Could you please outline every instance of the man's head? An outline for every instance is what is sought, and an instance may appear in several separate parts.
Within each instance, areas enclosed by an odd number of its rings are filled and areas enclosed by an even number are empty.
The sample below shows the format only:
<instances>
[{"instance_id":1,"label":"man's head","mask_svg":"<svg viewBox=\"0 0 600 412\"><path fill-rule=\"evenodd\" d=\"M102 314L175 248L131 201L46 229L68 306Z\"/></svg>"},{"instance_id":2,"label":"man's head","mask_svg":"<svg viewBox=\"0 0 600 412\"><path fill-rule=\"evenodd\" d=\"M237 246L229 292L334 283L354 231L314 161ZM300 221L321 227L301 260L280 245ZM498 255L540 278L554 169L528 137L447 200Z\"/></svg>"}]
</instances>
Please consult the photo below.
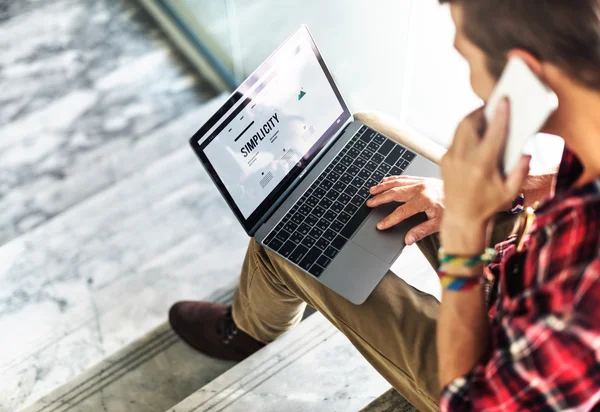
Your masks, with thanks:
<instances>
[{"instance_id":1,"label":"man's head","mask_svg":"<svg viewBox=\"0 0 600 412\"><path fill-rule=\"evenodd\" d=\"M558 93L562 105L570 99L563 92L574 88L600 94L600 0L440 0L441 3L450 3L452 14L456 27L455 47L468 61L471 71L471 84L476 94L484 100L488 99L510 56L517 55L524 59L537 75ZM562 123L560 109L551 123Z\"/></svg>"}]
</instances>

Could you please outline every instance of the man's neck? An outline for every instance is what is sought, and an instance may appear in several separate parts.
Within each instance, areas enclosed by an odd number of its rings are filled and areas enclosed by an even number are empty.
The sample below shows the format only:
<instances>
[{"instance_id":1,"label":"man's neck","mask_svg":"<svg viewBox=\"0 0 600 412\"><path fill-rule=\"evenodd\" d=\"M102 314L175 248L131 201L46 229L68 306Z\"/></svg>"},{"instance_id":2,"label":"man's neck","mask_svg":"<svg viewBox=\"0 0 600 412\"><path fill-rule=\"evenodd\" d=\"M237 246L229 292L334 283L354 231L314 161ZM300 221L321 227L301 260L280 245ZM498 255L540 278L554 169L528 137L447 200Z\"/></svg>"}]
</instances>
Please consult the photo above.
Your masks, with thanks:
<instances>
[{"instance_id":1,"label":"man's neck","mask_svg":"<svg viewBox=\"0 0 600 412\"><path fill-rule=\"evenodd\" d=\"M600 94L587 91L575 92L568 98L572 101L566 102L571 109L566 117L568 124L563 135L566 145L578 158L582 164L584 171L575 186L581 186L596 180L600 175L600 115Z\"/></svg>"}]
</instances>

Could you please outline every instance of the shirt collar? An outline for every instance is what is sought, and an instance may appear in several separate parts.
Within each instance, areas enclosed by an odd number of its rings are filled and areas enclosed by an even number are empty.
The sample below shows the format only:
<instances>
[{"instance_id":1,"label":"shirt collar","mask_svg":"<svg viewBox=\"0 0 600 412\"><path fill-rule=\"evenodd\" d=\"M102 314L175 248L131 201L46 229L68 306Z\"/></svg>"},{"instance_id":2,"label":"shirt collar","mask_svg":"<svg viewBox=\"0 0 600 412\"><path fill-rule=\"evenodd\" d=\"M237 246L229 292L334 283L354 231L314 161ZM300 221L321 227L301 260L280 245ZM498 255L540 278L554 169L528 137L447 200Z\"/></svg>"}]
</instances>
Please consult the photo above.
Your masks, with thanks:
<instances>
[{"instance_id":1,"label":"shirt collar","mask_svg":"<svg viewBox=\"0 0 600 412\"><path fill-rule=\"evenodd\" d=\"M565 146L555 185L555 195L569 190L577 181L583 172L583 167L581 163L574 153Z\"/></svg>"}]
</instances>

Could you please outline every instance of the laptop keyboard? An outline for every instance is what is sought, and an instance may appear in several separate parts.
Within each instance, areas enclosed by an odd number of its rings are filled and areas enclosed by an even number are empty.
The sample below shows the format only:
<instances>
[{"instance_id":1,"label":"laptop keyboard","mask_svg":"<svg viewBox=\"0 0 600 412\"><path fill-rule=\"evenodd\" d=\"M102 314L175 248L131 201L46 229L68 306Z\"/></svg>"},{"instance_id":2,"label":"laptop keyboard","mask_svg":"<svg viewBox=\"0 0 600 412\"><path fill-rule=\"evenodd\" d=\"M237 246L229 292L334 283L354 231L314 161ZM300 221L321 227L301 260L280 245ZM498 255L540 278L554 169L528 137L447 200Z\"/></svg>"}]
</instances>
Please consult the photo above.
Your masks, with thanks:
<instances>
[{"instance_id":1,"label":"laptop keyboard","mask_svg":"<svg viewBox=\"0 0 600 412\"><path fill-rule=\"evenodd\" d=\"M328 265L372 211L365 205L370 195L369 188L381 182L383 177L401 175L417 155L400 146L364 125L321 174L266 238L264 244L315 276L320 276Z\"/></svg>"}]
</instances>

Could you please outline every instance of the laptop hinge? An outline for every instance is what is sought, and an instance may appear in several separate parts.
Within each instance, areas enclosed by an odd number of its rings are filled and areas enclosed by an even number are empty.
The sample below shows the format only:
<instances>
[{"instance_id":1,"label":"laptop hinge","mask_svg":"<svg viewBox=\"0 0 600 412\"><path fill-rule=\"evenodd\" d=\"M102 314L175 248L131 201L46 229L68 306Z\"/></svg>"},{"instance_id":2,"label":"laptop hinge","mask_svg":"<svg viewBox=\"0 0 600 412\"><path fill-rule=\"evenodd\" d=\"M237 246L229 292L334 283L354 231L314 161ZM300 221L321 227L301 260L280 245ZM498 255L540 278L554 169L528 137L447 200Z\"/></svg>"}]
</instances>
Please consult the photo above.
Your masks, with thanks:
<instances>
[{"instance_id":1,"label":"laptop hinge","mask_svg":"<svg viewBox=\"0 0 600 412\"><path fill-rule=\"evenodd\" d=\"M350 125L354 120L352 115L337 133L317 155L300 176L294 181L271 207L267 211L254 227L252 227L248 233L252 238L258 230L278 209L287 199L301 183L304 179L317 164L321 159L344 134Z\"/></svg>"}]
</instances>

